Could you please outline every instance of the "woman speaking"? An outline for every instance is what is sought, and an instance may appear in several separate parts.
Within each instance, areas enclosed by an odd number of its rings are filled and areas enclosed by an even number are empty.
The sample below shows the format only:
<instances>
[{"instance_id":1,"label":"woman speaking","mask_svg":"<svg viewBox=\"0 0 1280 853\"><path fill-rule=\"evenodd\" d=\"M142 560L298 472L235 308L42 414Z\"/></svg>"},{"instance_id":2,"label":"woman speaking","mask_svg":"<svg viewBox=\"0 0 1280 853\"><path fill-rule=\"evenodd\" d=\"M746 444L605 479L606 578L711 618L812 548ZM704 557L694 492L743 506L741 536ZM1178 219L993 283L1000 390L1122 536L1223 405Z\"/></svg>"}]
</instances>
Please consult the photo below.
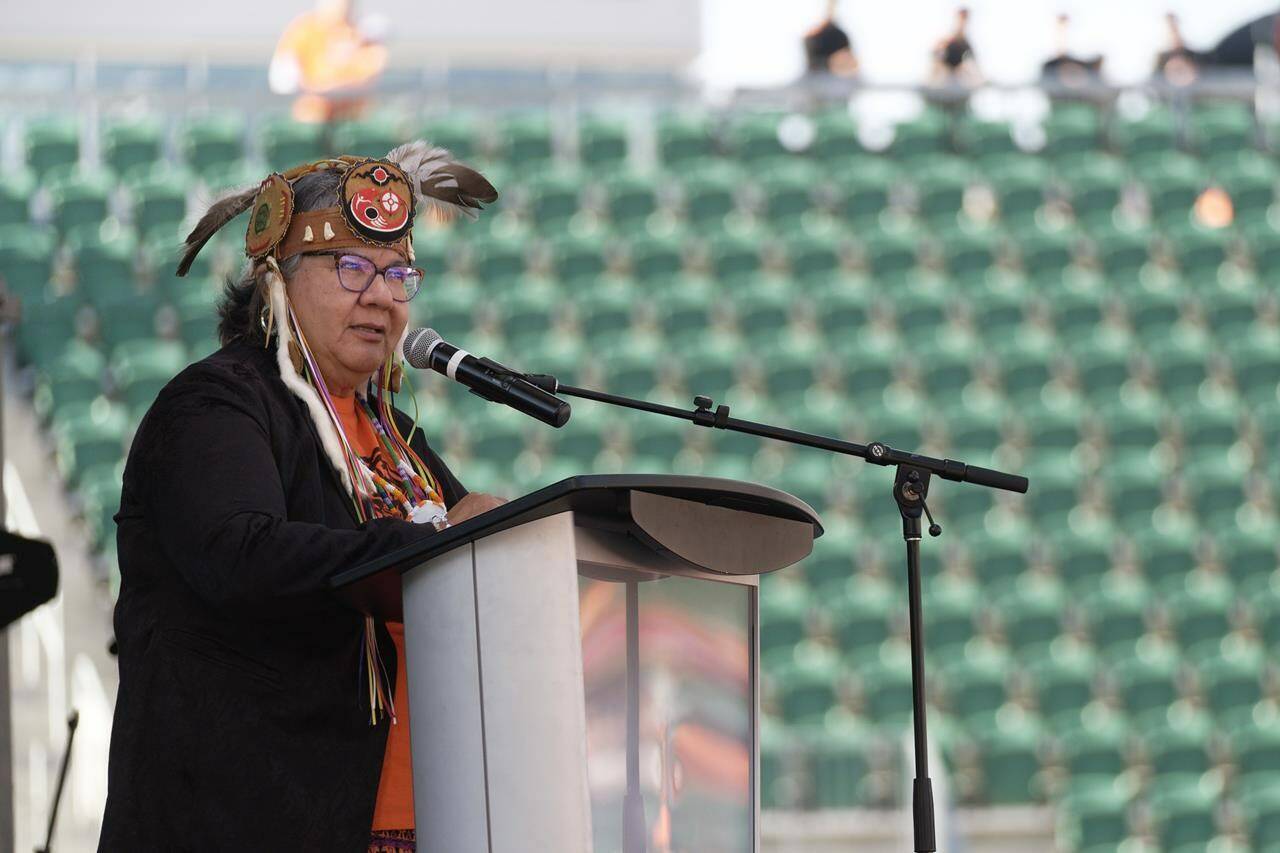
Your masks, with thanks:
<instances>
[{"instance_id":1,"label":"woman speaking","mask_svg":"<svg viewBox=\"0 0 1280 853\"><path fill-rule=\"evenodd\" d=\"M332 574L394 551L502 503L490 495L468 494L410 419L391 403L400 383L399 345L424 273L413 264L412 225L419 204L472 217L498 194L486 179L421 140L399 147L382 159L332 158L270 175L257 187L225 196L213 204L188 237L179 276L218 227L248 210L246 273L226 288L219 310L220 350L183 371L167 385L143 419L128 457L117 524L121 586L114 617L120 668L100 850L317 851L413 850L414 830L402 625L377 621L345 604L327 585Z\"/></svg>"}]
</instances>

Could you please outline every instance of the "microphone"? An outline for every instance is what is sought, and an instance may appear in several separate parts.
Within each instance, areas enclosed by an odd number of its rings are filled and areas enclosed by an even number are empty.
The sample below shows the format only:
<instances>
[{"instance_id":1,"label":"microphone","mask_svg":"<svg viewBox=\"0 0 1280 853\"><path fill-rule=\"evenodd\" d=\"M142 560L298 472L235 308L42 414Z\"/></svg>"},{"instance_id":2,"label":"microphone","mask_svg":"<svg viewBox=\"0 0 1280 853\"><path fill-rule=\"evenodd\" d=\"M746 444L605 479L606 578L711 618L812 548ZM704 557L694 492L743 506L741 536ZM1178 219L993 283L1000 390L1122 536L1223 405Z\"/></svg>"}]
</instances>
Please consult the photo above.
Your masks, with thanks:
<instances>
[{"instance_id":1,"label":"microphone","mask_svg":"<svg viewBox=\"0 0 1280 853\"><path fill-rule=\"evenodd\" d=\"M558 428L568 421L571 411L568 403L527 381L523 375L487 358L479 358L443 340L434 329L419 328L409 331L402 349L406 361L415 368L434 370L468 387L472 393L487 400L503 404Z\"/></svg>"}]
</instances>

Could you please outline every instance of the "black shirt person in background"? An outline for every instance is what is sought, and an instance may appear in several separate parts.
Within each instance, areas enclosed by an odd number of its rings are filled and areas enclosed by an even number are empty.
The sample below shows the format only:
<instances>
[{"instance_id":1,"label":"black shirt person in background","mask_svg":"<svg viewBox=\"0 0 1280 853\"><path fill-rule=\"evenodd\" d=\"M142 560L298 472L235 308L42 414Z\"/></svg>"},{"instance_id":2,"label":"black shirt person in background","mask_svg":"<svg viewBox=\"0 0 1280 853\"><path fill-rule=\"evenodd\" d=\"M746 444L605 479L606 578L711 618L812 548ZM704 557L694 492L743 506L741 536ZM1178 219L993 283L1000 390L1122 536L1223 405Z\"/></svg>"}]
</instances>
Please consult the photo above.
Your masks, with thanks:
<instances>
[{"instance_id":1,"label":"black shirt person in background","mask_svg":"<svg viewBox=\"0 0 1280 853\"><path fill-rule=\"evenodd\" d=\"M1041 80L1047 84L1055 84L1070 88L1080 87L1100 81L1103 59L1101 55L1086 56L1070 53L1069 34L1070 17L1065 14L1059 14L1056 19L1056 29L1055 38L1057 46L1055 54L1042 65Z\"/></svg>"},{"instance_id":2,"label":"black shirt person in background","mask_svg":"<svg viewBox=\"0 0 1280 853\"><path fill-rule=\"evenodd\" d=\"M803 44L806 57L806 75L831 74L841 76L855 76L858 72L858 62L848 35L834 20L838 0L828 0L826 13L823 19L805 34Z\"/></svg>"},{"instance_id":3,"label":"black shirt person in background","mask_svg":"<svg viewBox=\"0 0 1280 853\"><path fill-rule=\"evenodd\" d=\"M975 86L982 81L982 76L977 64L973 48L968 38L967 29L969 18L969 8L961 7L957 9L954 27L950 33L936 44L933 51L933 66L932 79L936 85L955 81Z\"/></svg>"}]
</instances>

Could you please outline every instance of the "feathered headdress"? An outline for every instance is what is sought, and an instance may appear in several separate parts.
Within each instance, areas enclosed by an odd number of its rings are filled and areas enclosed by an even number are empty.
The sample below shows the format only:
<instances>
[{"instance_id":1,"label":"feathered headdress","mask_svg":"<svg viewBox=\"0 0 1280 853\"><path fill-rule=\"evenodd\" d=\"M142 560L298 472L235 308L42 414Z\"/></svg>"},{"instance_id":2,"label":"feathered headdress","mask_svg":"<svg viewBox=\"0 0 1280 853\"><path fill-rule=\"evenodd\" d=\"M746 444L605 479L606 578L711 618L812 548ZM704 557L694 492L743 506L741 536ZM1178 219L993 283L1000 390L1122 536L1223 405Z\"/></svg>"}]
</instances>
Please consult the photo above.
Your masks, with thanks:
<instances>
[{"instance_id":1,"label":"feathered headdress","mask_svg":"<svg viewBox=\"0 0 1280 853\"><path fill-rule=\"evenodd\" d=\"M412 261L412 226L416 208L425 204L447 221L459 213L475 220L484 203L492 203L499 196L492 184L474 169L453 160L449 151L420 139L397 147L380 160L346 156L329 158L272 174L255 187L233 190L216 199L186 238L176 274L184 276L203 247L220 228L246 210L253 210L246 234L246 255L257 260L272 254L278 261L300 252L318 248L341 248L372 244L394 248ZM293 183L304 175L330 169L342 175L338 207L295 213L293 203Z\"/></svg>"}]
</instances>

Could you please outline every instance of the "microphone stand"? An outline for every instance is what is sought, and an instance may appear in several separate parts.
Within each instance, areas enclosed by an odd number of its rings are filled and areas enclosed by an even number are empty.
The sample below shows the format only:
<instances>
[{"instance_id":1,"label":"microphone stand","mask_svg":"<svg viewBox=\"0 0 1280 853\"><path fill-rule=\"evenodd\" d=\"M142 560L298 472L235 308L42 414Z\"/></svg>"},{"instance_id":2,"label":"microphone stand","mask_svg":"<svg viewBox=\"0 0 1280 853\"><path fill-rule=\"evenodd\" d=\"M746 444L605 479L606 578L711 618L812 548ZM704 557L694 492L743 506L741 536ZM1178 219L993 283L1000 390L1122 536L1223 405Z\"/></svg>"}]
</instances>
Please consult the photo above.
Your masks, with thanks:
<instances>
[{"instance_id":1,"label":"microphone stand","mask_svg":"<svg viewBox=\"0 0 1280 853\"><path fill-rule=\"evenodd\" d=\"M937 851L932 788L928 768L923 627L919 557L922 512L930 520L929 534L935 538L943 532L927 508L926 499L931 476L1025 494L1029 485L1026 477L970 465L957 460L939 459L895 449L879 441L865 445L730 417L728 405L715 406L710 396L695 396L693 411L562 384L551 375L537 374L522 377L543 390L686 420L700 426L728 430L862 458L868 463L897 468L892 493L900 512L907 559L910 636L912 676L915 774L913 789L914 850L920 853Z\"/></svg>"}]
</instances>

